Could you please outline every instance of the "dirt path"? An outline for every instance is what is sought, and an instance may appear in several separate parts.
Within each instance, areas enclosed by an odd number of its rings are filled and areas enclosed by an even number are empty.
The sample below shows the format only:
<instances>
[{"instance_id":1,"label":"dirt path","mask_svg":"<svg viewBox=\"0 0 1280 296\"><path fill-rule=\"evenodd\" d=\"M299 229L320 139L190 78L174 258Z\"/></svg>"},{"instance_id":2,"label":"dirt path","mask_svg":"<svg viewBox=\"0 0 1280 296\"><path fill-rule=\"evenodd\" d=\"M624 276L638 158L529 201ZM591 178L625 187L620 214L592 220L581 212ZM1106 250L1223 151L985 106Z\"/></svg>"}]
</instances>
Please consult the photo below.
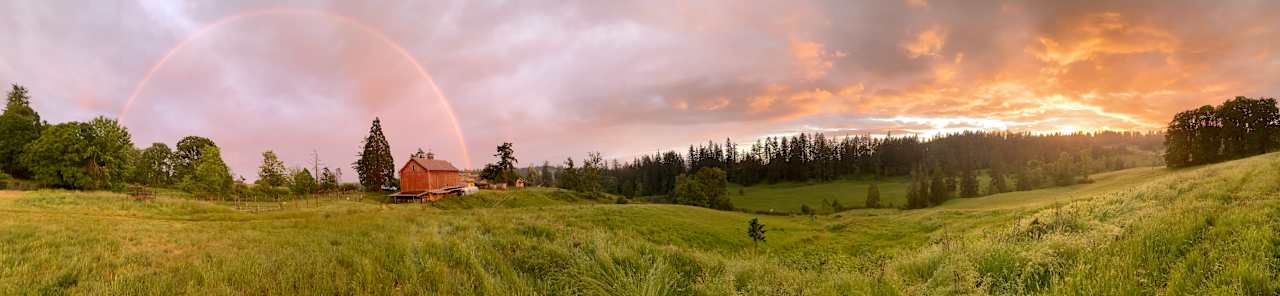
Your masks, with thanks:
<instances>
[{"instance_id":1,"label":"dirt path","mask_svg":"<svg viewBox=\"0 0 1280 296\"><path fill-rule=\"evenodd\" d=\"M0 191L0 198L16 198L25 195L25 192L21 191L1 190Z\"/></svg>"}]
</instances>

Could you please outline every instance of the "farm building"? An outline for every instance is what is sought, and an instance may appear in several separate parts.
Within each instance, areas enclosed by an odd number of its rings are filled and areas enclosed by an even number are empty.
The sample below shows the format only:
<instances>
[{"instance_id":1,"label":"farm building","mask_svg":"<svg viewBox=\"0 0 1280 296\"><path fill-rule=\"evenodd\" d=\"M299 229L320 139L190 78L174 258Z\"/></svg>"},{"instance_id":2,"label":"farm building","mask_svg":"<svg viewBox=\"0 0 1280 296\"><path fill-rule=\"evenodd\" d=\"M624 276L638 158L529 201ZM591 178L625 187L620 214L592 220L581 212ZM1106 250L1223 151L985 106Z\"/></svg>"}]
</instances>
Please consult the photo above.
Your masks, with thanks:
<instances>
[{"instance_id":1,"label":"farm building","mask_svg":"<svg viewBox=\"0 0 1280 296\"><path fill-rule=\"evenodd\" d=\"M400 178L400 192L391 195L396 201L417 200L436 201L448 195L460 195L465 187L459 170L447 161L435 159L433 153L427 153L423 155L416 155L410 158L406 164L399 170Z\"/></svg>"}]
</instances>

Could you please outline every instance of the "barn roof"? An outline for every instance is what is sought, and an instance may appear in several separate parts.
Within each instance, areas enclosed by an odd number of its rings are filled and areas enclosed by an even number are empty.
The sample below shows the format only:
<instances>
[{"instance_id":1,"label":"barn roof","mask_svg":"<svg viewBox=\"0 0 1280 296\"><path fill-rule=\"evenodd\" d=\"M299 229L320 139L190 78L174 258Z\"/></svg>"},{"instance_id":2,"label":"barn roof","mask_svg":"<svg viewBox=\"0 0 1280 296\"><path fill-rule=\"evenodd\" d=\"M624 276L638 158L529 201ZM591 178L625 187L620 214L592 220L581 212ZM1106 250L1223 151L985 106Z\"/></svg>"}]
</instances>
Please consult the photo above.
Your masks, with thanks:
<instances>
[{"instance_id":1,"label":"barn roof","mask_svg":"<svg viewBox=\"0 0 1280 296\"><path fill-rule=\"evenodd\" d=\"M411 162L415 162L424 168L429 171L460 171L450 163L444 160L434 159L422 157L415 157L410 159Z\"/></svg>"}]
</instances>

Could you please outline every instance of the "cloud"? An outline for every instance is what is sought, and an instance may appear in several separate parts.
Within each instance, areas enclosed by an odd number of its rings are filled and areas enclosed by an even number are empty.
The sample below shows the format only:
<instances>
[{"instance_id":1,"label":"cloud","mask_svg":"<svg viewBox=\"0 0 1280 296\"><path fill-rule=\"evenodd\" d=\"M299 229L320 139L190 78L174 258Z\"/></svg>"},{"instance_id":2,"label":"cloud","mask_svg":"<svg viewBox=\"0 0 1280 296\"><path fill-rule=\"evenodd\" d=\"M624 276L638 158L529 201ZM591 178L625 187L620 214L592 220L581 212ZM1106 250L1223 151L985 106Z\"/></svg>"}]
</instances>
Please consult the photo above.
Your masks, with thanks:
<instances>
[{"instance_id":1,"label":"cloud","mask_svg":"<svg viewBox=\"0 0 1280 296\"><path fill-rule=\"evenodd\" d=\"M841 52L827 52L823 44L807 41L801 41L793 39L789 45L792 56L796 61L801 69L802 76L807 80L811 81L823 78L834 65L834 59L844 58L848 54Z\"/></svg>"},{"instance_id":2,"label":"cloud","mask_svg":"<svg viewBox=\"0 0 1280 296\"><path fill-rule=\"evenodd\" d=\"M651 152L724 137L744 138L801 131L927 133L973 129L1040 131L1160 128L1174 112L1236 96L1275 96L1280 90L1280 29L1270 20L1280 4L1271 2L1139 1L1028 1L823 1L743 4L731 1L485 2L396 0L376 3L312 0L271 3L238 0L188 3L125 0L92 2L53 0L0 2L0 82L24 84L31 89L36 109L52 122L116 115L133 87L159 57L191 33L229 15L270 8L308 9L343 15L383 32L428 70L455 110L476 168L499 142L512 141L525 164L582 155L594 149L616 157ZM421 147L458 163L464 150L456 143L444 107L409 62L393 49L356 28L315 16L273 16L247 19L225 25L194 42L155 74L127 122L138 143L169 142L190 134L207 135L220 142L237 173L251 175L262 150L276 149L290 166L303 164L315 150L332 166L347 166L374 116L382 118L395 154L401 157Z\"/></svg>"},{"instance_id":3,"label":"cloud","mask_svg":"<svg viewBox=\"0 0 1280 296\"><path fill-rule=\"evenodd\" d=\"M903 45L908 57L913 58L918 58L924 56L937 56L939 51L942 49L946 41L946 31L936 27L919 32L914 39Z\"/></svg>"}]
</instances>

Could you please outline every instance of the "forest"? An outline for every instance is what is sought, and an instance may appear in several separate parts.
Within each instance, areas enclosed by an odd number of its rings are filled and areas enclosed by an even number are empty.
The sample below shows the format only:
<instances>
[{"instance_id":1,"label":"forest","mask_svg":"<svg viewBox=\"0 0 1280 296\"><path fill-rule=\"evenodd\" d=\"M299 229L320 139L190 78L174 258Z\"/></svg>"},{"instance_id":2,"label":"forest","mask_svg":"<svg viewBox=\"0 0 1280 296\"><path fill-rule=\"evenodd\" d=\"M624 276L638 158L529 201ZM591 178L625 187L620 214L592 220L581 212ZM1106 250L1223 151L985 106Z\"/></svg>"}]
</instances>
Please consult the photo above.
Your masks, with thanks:
<instances>
[{"instance_id":1,"label":"forest","mask_svg":"<svg viewBox=\"0 0 1280 296\"><path fill-rule=\"evenodd\" d=\"M600 191L628 197L658 197L658 201L673 201L682 175L694 175L707 167L723 171L727 181L742 185L768 184L783 182L822 182L845 178L882 178L910 176L914 183L923 182L916 194L932 197L931 201L913 204L915 208L939 203L949 197L972 197L1010 191L1018 191L1086 182L1088 174L1142 166L1161 166L1159 156L1164 135L1159 132L1104 132L1060 134L1039 134L997 131L968 131L925 139L914 135L880 137L865 135L832 137L822 133L802 133L786 137L765 137L747 146L728 139L722 143L710 142L703 145L691 145L685 153L671 151L641 156L625 162L614 160L606 162L596 153L591 154L579 165L569 158L561 167L548 164L523 170L525 175L541 184L551 185L564 184L565 175L578 180L582 172L590 172ZM987 192L978 192L978 175L985 175L989 181ZM560 187L575 188L579 185Z\"/></svg>"},{"instance_id":2,"label":"forest","mask_svg":"<svg viewBox=\"0 0 1280 296\"><path fill-rule=\"evenodd\" d=\"M1169 167L1181 167L1226 161L1266 153L1280 147L1280 111L1274 98L1260 98L1236 97L1217 106L1207 105L1175 114L1167 129L1165 160Z\"/></svg>"}]
</instances>

